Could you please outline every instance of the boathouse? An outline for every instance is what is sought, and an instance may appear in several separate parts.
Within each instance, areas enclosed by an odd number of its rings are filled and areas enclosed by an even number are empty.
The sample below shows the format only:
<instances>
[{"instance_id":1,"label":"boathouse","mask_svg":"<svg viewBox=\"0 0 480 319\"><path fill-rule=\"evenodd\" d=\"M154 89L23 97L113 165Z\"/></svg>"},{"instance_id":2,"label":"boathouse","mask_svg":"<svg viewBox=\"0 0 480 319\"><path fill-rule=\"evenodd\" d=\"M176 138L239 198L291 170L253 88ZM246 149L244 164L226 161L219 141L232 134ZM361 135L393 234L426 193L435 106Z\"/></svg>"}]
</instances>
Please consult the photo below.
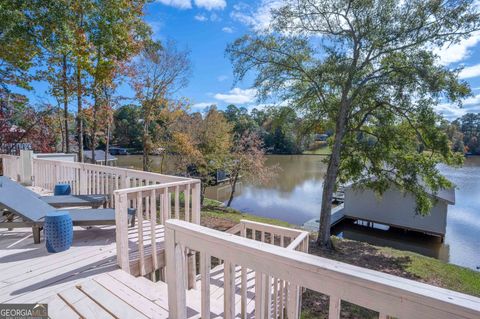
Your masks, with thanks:
<instances>
[{"instance_id":1,"label":"boathouse","mask_svg":"<svg viewBox=\"0 0 480 319\"><path fill-rule=\"evenodd\" d=\"M343 213L348 218L373 222L395 227L422 232L437 236L444 237L446 232L448 205L455 205L455 192L454 188L441 190L437 193L429 192L430 196L434 196L437 201L427 216L419 215L416 211L416 205L414 196L410 193L406 193L402 191L397 187L392 185L382 196L378 196L373 190L364 188L354 184L345 187L345 197Z\"/></svg>"}]
</instances>

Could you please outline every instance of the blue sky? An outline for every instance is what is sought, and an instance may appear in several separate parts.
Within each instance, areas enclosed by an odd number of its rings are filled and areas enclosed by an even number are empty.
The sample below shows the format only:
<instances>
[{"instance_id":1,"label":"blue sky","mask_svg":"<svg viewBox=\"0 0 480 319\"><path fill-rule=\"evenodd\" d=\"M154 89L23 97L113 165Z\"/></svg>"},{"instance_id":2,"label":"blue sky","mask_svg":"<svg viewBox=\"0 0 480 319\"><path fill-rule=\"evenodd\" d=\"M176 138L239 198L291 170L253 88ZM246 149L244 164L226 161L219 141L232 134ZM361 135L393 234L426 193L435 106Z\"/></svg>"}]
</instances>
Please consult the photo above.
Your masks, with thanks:
<instances>
[{"instance_id":1,"label":"blue sky","mask_svg":"<svg viewBox=\"0 0 480 319\"><path fill-rule=\"evenodd\" d=\"M193 67L192 77L188 86L178 94L190 100L193 110L200 110L212 104L222 108L231 103L251 109L257 105L255 98L255 90L251 88L251 81L246 81L234 84L231 63L225 55L226 45L250 30L260 29L268 24L270 8L280 5L282 0L239 1L225 0L157 0L148 4L145 11L146 15L145 20L151 25L156 39L163 40L172 39L176 41L179 46L190 50ZM460 109L450 104L442 104L437 107L437 111L449 119L453 119L467 112L480 112L480 31L470 38L458 44L436 51L441 58L441 63L450 68L465 67L459 76L471 84L473 91L473 96L465 100L464 107ZM35 86L35 99L44 99L48 96L46 92L48 86L39 82ZM125 83L119 90L122 95L132 96L132 92Z\"/></svg>"}]
</instances>

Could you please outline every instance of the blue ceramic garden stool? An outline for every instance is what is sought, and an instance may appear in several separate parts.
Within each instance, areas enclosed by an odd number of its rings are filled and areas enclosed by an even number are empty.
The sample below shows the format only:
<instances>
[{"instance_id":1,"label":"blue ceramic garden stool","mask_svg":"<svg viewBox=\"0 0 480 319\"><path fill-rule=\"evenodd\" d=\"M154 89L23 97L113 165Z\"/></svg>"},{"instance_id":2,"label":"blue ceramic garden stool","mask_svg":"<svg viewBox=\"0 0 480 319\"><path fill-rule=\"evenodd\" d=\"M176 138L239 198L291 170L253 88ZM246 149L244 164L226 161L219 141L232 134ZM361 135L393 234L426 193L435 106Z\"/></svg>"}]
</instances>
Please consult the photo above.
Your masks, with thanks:
<instances>
[{"instance_id":1,"label":"blue ceramic garden stool","mask_svg":"<svg viewBox=\"0 0 480 319\"><path fill-rule=\"evenodd\" d=\"M55 212L47 213L45 217L44 227L46 246L48 252L54 253L64 251L69 249L72 244L73 238L73 225L71 217L67 211L57 211Z\"/></svg>"},{"instance_id":2,"label":"blue ceramic garden stool","mask_svg":"<svg viewBox=\"0 0 480 319\"><path fill-rule=\"evenodd\" d=\"M70 195L71 193L71 188L69 184L56 184L54 188L54 194L55 196L62 195Z\"/></svg>"}]
</instances>

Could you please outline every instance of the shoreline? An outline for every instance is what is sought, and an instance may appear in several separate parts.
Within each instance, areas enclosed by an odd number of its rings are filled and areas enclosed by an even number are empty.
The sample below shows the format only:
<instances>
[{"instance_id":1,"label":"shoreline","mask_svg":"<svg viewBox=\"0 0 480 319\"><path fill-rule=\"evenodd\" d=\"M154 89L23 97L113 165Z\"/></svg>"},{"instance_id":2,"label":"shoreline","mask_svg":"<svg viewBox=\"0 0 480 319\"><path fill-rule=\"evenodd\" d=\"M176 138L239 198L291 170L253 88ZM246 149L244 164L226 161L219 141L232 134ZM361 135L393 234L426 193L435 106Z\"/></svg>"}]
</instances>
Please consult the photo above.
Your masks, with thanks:
<instances>
[{"instance_id":1,"label":"shoreline","mask_svg":"<svg viewBox=\"0 0 480 319\"><path fill-rule=\"evenodd\" d=\"M363 242L339 238L332 235L332 240L335 248L332 252L319 249L315 244L315 234L311 232L309 253L319 256L379 271L457 291L480 297L480 272L464 267L444 262L434 258L421 255L417 253L380 246L376 246ZM221 202L206 198L201 214L201 221L202 225L219 230L224 231L232 227L243 219L287 227L298 228L298 226L276 219L260 217L225 207ZM304 295L304 312L301 318L327 318L324 312L328 307L328 299L323 298L320 294L307 291ZM363 312L358 306L346 304L345 318L371 318L371 312Z\"/></svg>"}]
</instances>

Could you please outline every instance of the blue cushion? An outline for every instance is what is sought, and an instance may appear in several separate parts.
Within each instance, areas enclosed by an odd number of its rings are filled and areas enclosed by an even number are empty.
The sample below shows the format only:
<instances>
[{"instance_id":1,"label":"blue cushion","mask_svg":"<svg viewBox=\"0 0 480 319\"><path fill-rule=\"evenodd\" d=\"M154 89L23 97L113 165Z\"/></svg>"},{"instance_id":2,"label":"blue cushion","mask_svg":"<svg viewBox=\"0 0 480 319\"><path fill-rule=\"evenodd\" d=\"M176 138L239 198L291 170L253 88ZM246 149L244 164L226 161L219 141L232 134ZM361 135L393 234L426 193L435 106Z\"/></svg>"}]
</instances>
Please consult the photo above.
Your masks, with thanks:
<instances>
[{"instance_id":1,"label":"blue cushion","mask_svg":"<svg viewBox=\"0 0 480 319\"><path fill-rule=\"evenodd\" d=\"M55 196L62 195L70 195L71 193L71 188L69 184L56 184L54 188L54 194Z\"/></svg>"},{"instance_id":2,"label":"blue cushion","mask_svg":"<svg viewBox=\"0 0 480 319\"><path fill-rule=\"evenodd\" d=\"M67 250L71 247L73 240L73 225L71 217L67 211L54 211L46 214L45 219L44 226L46 246L48 252L54 253L63 251Z\"/></svg>"}]
</instances>

